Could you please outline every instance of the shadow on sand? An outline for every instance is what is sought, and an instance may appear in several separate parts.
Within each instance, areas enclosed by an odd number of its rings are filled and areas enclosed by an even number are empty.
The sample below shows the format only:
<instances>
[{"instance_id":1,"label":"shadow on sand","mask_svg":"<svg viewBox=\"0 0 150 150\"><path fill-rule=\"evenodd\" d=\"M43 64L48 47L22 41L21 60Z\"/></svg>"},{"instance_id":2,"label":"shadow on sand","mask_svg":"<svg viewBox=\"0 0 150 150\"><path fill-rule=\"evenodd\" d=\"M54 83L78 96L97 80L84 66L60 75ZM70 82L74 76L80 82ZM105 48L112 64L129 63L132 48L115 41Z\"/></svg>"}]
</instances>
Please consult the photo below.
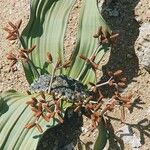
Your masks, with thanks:
<instances>
[{"instance_id":1,"label":"shadow on sand","mask_svg":"<svg viewBox=\"0 0 150 150\"><path fill-rule=\"evenodd\" d=\"M122 69L128 79L129 84L135 76L137 76L139 66L138 59L135 53L134 45L137 38L139 34L139 25L137 21L135 19L134 10L139 1L140 0L134 0L130 1L126 0L111 0L110 2L106 1L102 4L102 15L104 19L105 19L113 31L119 33L118 39L116 44L114 48L112 48L110 56L108 63L104 66L103 65L103 70L104 76L108 70L111 71L115 71L119 69Z\"/></svg>"}]
</instances>

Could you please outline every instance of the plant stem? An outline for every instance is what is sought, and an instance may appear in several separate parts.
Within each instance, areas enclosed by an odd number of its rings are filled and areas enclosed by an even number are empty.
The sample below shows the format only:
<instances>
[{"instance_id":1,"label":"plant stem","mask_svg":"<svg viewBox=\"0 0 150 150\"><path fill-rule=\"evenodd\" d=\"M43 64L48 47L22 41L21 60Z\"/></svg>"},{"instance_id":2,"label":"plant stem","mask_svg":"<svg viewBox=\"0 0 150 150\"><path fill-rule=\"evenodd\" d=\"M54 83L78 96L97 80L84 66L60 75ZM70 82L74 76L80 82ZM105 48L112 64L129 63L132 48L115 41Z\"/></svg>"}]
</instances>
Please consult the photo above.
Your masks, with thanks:
<instances>
[{"instance_id":1,"label":"plant stem","mask_svg":"<svg viewBox=\"0 0 150 150\"><path fill-rule=\"evenodd\" d=\"M87 62L86 62L81 72L76 80L80 80L80 79L84 73L85 71L88 66L87 67ZM96 53L95 52L99 49L101 45L99 44L98 44L94 51L92 55ZM93 57L91 56L89 59L91 59Z\"/></svg>"},{"instance_id":2,"label":"plant stem","mask_svg":"<svg viewBox=\"0 0 150 150\"><path fill-rule=\"evenodd\" d=\"M49 85L48 94L50 94L52 86L53 79L56 71L56 68L54 67L51 78Z\"/></svg>"},{"instance_id":3,"label":"plant stem","mask_svg":"<svg viewBox=\"0 0 150 150\"><path fill-rule=\"evenodd\" d=\"M112 76L109 80L103 83L95 85L97 87L99 87L109 84L109 83L112 79L113 78Z\"/></svg>"}]
</instances>

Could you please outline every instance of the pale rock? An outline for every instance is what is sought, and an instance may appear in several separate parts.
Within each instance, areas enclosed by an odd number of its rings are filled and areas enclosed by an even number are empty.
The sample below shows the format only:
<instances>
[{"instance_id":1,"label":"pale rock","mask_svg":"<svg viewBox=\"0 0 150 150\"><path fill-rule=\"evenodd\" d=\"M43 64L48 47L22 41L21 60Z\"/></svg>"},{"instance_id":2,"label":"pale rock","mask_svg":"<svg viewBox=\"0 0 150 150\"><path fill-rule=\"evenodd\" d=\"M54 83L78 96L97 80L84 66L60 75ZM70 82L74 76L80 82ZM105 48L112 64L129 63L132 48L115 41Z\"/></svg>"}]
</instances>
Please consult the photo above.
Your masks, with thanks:
<instances>
[{"instance_id":1,"label":"pale rock","mask_svg":"<svg viewBox=\"0 0 150 150\"><path fill-rule=\"evenodd\" d=\"M117 136L121 138L124 142L124 143L129 144L132 148L132 150L134 150L140 147L141 147L140 138L136 136L131 127L127 125L124 125L123 127L118 130L116 134L117 134Z\"/></svg>"},{"instance_id":2,"label":"pale rock","mask_svg":"<svg viewBox=\"0 0 150 150\"><path fill-rule=\"evenodd\" d=\"M146 23L142 24L142 25L139 30L140 30L139 37L136 42L137 44L137 55L139 59L139 64L143 66L149 73L150 71L150 31L149 33L150 29L150 23Z\"/></svg>"}]
</instances>

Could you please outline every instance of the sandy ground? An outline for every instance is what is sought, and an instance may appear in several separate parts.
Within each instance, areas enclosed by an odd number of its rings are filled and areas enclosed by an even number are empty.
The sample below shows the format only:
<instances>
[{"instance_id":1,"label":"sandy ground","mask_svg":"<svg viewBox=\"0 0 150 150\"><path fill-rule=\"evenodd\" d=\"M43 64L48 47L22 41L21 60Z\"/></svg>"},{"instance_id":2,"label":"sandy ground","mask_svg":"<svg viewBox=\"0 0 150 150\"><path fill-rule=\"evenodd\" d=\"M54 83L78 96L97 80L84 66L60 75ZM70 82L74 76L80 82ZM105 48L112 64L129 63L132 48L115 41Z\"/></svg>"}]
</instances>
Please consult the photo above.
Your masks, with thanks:
<instances>
[{"instance_id":1,"label":"sandy ground","mask_svg":"<svg viewBox=\"0 0 150 150\"><path fill-rule=\"evenodd\" d=\"M140 127L138 123L143 120L146 120L146 122L150 122L150 95L149 97L150 89L150 75L139 63L136 53L141 41L139 41L139 27L143 24L150 21L150 7L149 0L134 0L134 2L128 1L127 6L123 3L119 5L115 3L111 4L112 1L108 1L107 6L103 4L103 16L108 23L114 31L118 31L120 34L118 42L116 47L112 51L110 55L109 61L103 66L104 75L106 70L112 70L123 69L128 80L128 86L125 90L126 92L133 93L133 99L134 105L132 114L126 110L127 114L126 121L129 125L133 127L134 132L140 137L142 141L142 145L139 150L150 150L150 129ZM13 88L14 90L24 91L28 85L25 79L24 74L20 65L18 65L15 72L9 72L9 63L7 59L6 60L6 55L9 51L13 51L18 48L18 43L12 44L5 39L6 35L2 28L6 26L8 21L16 22L19 19L23 19L23 25L21 31L25 26L29 18L29 0L0 0L0 5L1 9L0 14L0 25L1 23L0 32L0 88L0 92L8 90ZM68 24L68 28L66 33L65 42L64 47L65 45L66 54L69 55L68 51L72 49L75 44L75 39L77 22L74 21L74 18L78 18L78 14L81 2L81 0L78 0L78 2L73 9L70 16ZM112 116L116 115L112 121L115 126L116 130L124 125L115 120L120 117L117 111L109 115ZM130 145L126 144L124 150L132 149ZM114 9L116 9L118 13L110 15L111 11L114 13ZM140 104L138 100L139 96L143 103ZM86 136L82 139L87 141ZM107 10L110 8L110 11ZM125 0L121 1L125 2ZM106 59L108 60L108 56ZM112 149L116 149L112 147Z\"/></svg>"},{"instance_id":2,"label":"sandy ground","mask_svg":"<svg viewBox=\"0 0 150 150\"><path fill-rule=\"evenodd\" d=\"M5 27L8 25L8 21L16 22L17 20L22 19L23 19L23 23L22 28L23 29L27 23L27 22L29 18L29 1L27 0L16 0L18 1L10 0L12 1L8 0L4 1L5 0L1 0L0 3L0 5L2 8L0 12L0 18L1 16L0 23L1 24L0 31L0 51L1 49L0 56L0 91L5 91L14 88L14 89L22 91L27 85L27 83L25 79L24 74L21 68L22 67L18 67L17 71L13 72L9 72L9 65L10 65L7 59L6 58L7 53L10 51L16 51L14 50L18 49L18 44L16 43L12 45L9 41L6 40L6 34L3 29Z\"/></svg>"}]
</instances>

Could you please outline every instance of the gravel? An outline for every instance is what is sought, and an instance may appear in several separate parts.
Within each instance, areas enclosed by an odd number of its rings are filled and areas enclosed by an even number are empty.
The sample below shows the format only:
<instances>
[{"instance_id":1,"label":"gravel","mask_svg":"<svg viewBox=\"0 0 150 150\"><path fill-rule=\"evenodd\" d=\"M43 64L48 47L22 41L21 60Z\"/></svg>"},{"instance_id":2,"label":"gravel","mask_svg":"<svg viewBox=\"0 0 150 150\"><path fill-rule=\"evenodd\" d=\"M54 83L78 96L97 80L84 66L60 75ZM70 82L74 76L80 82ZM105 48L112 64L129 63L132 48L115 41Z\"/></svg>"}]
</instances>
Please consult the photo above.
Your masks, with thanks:
<instances>
[{"instance_id":1,"label":"gravel","mask_svg":"<svg viewBox=\"0 0 150 150\"><path fill-rule=\"evenodd\" d=\"M76 80L71 78L64 75L60 75L58 76L54 76L52 84L51 91L52 92L59 97L68 98L66 99L73 100L78 99L78 95L82 98L83 98L87 97L88 93L87 94L86 88L83 84ZM48 92L50 82L51 78L51 75L45 74L46 75L41 75L38 79L33 82L30 87L30 90L34 92L38 92L43 91Z\"/></svg>"}]
</instances>

